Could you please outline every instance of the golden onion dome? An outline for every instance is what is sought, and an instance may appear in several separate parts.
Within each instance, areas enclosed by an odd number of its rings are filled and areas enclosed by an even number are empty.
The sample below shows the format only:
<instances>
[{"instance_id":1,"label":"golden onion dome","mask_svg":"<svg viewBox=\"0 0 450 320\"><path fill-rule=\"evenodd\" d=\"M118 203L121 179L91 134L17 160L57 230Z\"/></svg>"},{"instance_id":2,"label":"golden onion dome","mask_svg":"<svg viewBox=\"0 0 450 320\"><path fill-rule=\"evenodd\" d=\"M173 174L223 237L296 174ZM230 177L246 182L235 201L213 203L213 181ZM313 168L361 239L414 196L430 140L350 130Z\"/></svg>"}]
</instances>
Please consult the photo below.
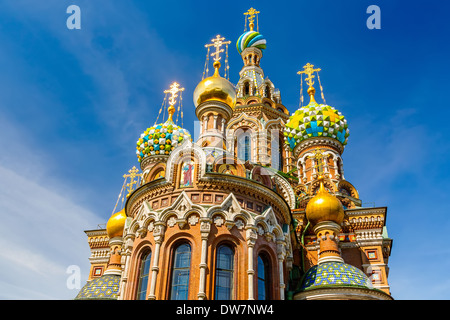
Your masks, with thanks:
<instances>
[{"instance_id":1,"label":"golden onion dome","mask_svg":"<svg viewBox=\"0 0 450 320\"><path fill-rule=\"evenodd\" d=\"M236 101L236 90L232 83L226 79L220 76L218 70L220 66L220 62L216 61L214 64L215 72L213 76L203 79L197 86L194 92L193 97L195 107L197 107L202 103L208 101L218 101L222 102L226 104L232 108L234 108Z\"/></svg>"},{"instance_id":2,"label":"golden onion dome","mask_svg":"<svg viewBox=\"0 0 450 320\"><path fill-rule=\"evenodd\" d=\"M325 221L332 221L338 224L342 224L344 217L344 209L341 202L335 196L330 194L325 188L323 182L323 176L319 176L320 185L319 189L317 193L308 203L306 207L306 216L308 220L311 224L315 225L320 222Z\"/></svg>"},{"instance_id":3,"label":"golden onion dome","mask_svg":"<svg viewBox=\"0 0 450 320\"><path fill-rule=\"evenodd\" d=\"M125 222L127 217L125 213L125 209L122 209L122 210L112 215L108 221L106 227L107 233L109 238L120 237L123 235L124 225L125 227Z\"/></svg>"}]
</instances>

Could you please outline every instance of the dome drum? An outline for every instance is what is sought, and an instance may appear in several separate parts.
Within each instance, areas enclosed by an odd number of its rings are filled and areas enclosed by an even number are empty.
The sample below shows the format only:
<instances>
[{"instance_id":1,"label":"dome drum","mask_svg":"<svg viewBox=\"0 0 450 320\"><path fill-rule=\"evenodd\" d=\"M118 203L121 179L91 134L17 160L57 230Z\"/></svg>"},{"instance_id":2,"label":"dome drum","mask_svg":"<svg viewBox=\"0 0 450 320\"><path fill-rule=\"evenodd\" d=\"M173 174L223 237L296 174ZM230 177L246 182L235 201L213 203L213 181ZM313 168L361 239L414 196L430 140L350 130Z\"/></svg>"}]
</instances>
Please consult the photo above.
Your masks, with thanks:
<instances>
[{"instance_id":1,"label":"dome drum","mask_svg":"<svg viewBox=\"0 0 450 320\"><path fill-rule=\"evenodd\" d=\"M216 100L210 100L202 102L196 109L195 112L198 119L202 119L202 118L204 114L212 112L214 114L220 114L227 122L232 116L232 110L228 104L224 102Z\"/></svg>"}]
</instances>

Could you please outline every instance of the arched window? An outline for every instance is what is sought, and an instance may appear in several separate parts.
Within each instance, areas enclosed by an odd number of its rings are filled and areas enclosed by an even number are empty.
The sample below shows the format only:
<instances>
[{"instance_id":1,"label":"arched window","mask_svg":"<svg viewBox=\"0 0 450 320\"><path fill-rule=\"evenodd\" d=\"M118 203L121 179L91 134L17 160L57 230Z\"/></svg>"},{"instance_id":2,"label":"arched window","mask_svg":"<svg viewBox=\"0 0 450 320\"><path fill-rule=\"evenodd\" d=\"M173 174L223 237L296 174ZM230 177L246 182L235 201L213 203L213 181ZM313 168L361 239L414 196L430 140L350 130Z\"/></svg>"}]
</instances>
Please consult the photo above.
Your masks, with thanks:
<instances>
[{"instance_id":1,"label":"arched window","mask_svg":"<svg viewBox=\"0 0 450 320\"><path fill-rule=\"evenodd\" d=\"M237 145L238 151L238 155L237 153L238 158L244 161L250 161L251 157L251 144L250 135L247 131L238 137Z\"/></svg>"},{"instance_id":2,"label":"arched window","mask_svg":"<svg viewBox=\"0 0 450 320\"><path fill-rule=\"evenodd\" d=\"M215 292L215 300L231 300L233 293L233 283L234 261L234 250L227 245L221 245L217 251L216 259Z\"/></svg>"},{"instance_id":3,"label":"arched window","mask_svg":"<svg viewBox=\"0 0 450 320\"><path fill-rule=\"evenodd\" d=\"M148 284L150 267L151 259L151 251L142 256L140 262L139 277L137 291L137 297L136 295L137 300L146 300L146 295Z\"/></svg>"},{"instance_id":4,"label":"arched window","mask_svg":"<svg viewBox=\"0 0 450 320\"><path fill-rule=\"evenodd\" d=\"M247 80L246 82L244 82L243 90L243 94L244 96L248 96L250 93L250 84Z\"/></svg>"},{"instance_id":5,"label":"arched window","mask_svg":"<svg viewBox=\"0 0 450 320\"><path fill-rule=\"evenodd\" d=\"M182 243L175 249L173 257L171 289L170 300L188 300L189 277L191 254L191 246L187 243Z\"/></svg>"},{"instance_id":6,"label":"arched window","mask_svg":"<svg viewBox=\"0 0 450 320\"><path fill-rule=\"evenodd\" d=\"M266 85L265 88L265 97L269 98L270 99L271 99L270 90L270 89L269 85Z\"/></svg>"},{"instance_id":7,"label":"arched window","mask_svg":"<svg viewBox=\"0 0 450 320\"><path fill-rule=\"evenodd\" d=\"M269 268L269 263L267 257L264 255L258 255L257 277L258 281L258 300L270 300L270 289Z\"/></svg>"}]
</instances>

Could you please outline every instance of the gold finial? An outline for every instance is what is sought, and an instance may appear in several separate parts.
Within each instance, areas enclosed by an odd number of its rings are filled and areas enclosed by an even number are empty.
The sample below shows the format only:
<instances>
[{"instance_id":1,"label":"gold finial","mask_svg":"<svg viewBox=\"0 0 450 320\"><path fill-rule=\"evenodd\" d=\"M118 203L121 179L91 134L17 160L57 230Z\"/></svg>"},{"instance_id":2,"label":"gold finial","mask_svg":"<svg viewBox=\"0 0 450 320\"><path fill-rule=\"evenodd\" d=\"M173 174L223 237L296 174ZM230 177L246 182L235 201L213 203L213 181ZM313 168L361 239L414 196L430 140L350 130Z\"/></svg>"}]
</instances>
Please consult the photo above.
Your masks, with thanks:
<instances>
[{"instance_id":1,"label":"gold finial","mask_svg":"<svg viewBox=\"0 0 450 320\"><path fill-rule=\"evenodd\" d=\"M208 48L212 46L214 46L216 50L215 52L211 53L211 56L215 57L214 58L214 62L213 66L215 70L214 76L219 76L219 74L218 69L219 69L221 65L219 60L221 59L220 54L222 52L224 52L224 49L220 49L222 45L227 45L231 43L231 41L222 41L226 39L225 38L220 36L221 35L217 35L216 38L212 39L212 43L210 44L206 44L205 47Z\"/></svg>"},{"instance_id":2,"label":"gold finial","mask_svg":"<svg viewBox=\"0 0 450 320\"><path fill-rule=\"evenodd\" d=\"M137 172L139 171L134 165L132 169L128 171L129 174L122 175L125 179L130 178L130 181L127 185L126 183L126 187L128 187L128 192L127 197L129 196L134 189L133 190L133 186L135 183L136 185L138 181L133 179L135 179L137 176L138 178L142 177L142 173L140 174Z\"/></svg>"},{"instance_id":3,"label":"gold finial","mask_svg":"<svg viewBox=\"0 0 450 320\"><path fill-rule=\"evenodd\" d=\"M173 82L169 89L164 91L164 93L170 93L171 95L169 99L170 106L169 106L168 110L169 116L168 121L173 121L172 118L173 115L175 111L175 107L174 106L176 103L176 99L178 96L178 94L176 93L184 91L184 88L179 88L180 85L176 82Z\"/></svg>"},{"instance_id":4,"label":"gold finial","mask_svg":"<svg viewBox=\"0 0 450 320\"><path fill-rule=\"evenodd\" d=\"M256 10L252 7L249 10L243 14L247 16L248 16L249 24L250 31L253 31L254 25L254 19L255 15L259 14L260 12Z\"/></svg>"},{"instance_id":5,"label":"gold finial","mask_svg":"<svg viewBox=\"0 0 450 320\"><path fill-rule=\"evenodd\" d=\"M318 72L322 70L320 68L314 69L314 65L307 63L303 68L305 69L302 71L298 71L297 74L305 74L308 76L305 80L309 87L307 91L310 97L310 102L315 102L314 96L315 92L315 90L313 86L314 84L313 78L315 77L314 72Z\"/></svg>"}]
</instances>

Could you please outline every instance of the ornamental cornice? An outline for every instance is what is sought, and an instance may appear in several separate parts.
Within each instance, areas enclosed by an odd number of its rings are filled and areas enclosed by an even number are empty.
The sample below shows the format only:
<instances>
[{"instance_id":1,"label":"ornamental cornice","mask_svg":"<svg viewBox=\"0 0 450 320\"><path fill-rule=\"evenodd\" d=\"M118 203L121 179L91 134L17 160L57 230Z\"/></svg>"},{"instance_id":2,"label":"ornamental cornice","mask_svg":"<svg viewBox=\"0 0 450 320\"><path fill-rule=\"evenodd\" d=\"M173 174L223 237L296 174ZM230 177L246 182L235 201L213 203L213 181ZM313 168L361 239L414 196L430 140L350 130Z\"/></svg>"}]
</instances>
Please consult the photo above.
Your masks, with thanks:
<instances>
[{"instance_id":1,"label":"ornamental cornice","mask_svg":"<svg viewBox=\"0 0 450 320\"><path fill-rule=\"evenodd\" d=\"M155 163L166 163L169 156L167 155L150 155L145 157L144 157L140 164L141 170L144 172L150 164Z\"/></svg>"},{"instance_id":2,"label":"ornamental cornice","mask_svg":"<svg viewBox=\"0 0 450 320\"><path fill-rule=\"evenodd\" d=\"M335 149L339 152L339 156L340 154L341 156L344 150L344 147L340 142L335 139L328 137L312 137L304 140L295 146L293 153L295 158L298 158L301 153L306 149L312 147L321 146L325 145L331 147Z\"/></svg>"},{"instance_id":3,"label":"ornamental cornice","mask_svg":"<svg viewBox=\"0 0 450 320\"><path fill-rule=\"evenodd\" d=\"M284 218L284 222L288 224L291 220L289 212L290 212L290 207L284 198L269 188L259 183L242 177L216 173L208 173L198 181L199 189L202 191L210 189L213 190L217 188L217 186L221 186L221 190L233 192L237 192L240 194L245 194L256 199L275 204L273 207L275 212L279 213Z\"/></svg>"},{"instance_id":4,"label":"ornamental cornice","mask_svg":"<svg viewBox=\"0 0 450 320\"><path fill-rule=\"evenodd\" d=\"M357 288L347 287L340 287L336 288L319 288L311 289L295 294L293 298L295 300L393 300L392 296L380 290L374 289Z\"/></svg>"},{"instance_id":5,"label":"ornamental cornice","mask_svg":"<svg viewBox=\"0 0 450 320\"><path fill-rule=\"evenodd\" d=\"M105 236L107 236L107 232L106 229L97 229L93 230L88 230L84 231L88 237Z\"/></svg>"},{"instance_id":6,"label":"ornamental cornice","mask_svg":"<svg viewBox=\"0 0 450 320\"><path fill-rule=\"evenodd\" d=\"M263 103L254 103L256 104L244 105L236 106L234 109L234 116L238 113L245 113L257 111L262 111L267 114L268 114L274 118L280 118L286 122L289 118L290 116L286 114L285 113L271 107L269 107Z\"/></svg>"}]
</instances>

